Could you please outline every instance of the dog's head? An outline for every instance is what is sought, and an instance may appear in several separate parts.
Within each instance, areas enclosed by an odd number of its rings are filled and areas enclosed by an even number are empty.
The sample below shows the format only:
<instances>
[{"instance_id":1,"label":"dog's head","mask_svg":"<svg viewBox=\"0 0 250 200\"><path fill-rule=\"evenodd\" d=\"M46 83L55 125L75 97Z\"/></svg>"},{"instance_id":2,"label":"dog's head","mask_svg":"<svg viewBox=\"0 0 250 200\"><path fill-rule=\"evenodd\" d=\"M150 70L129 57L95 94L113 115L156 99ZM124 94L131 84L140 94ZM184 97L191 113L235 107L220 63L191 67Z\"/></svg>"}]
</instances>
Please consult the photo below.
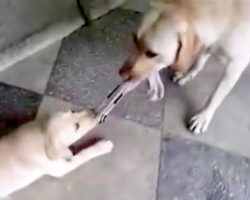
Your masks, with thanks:
<instances>
[{"instance_id":1,"label":"dog's head","mask_svg":"<svg viewBox=\"0 0 250 200\"><path fill-rule=\"evenodd\" d=\"M165 67L172 66L176 70L185 72L189 69L193 56L197 54L201 46L192 25L192 21L187 15L179 11L175 6L161 5L157 4L143 19L136 35L134 35L133 40L134 44L133 51L125 63L119 71L120 76L122 76L124 80L134 80L138 79L154 70L160 70Z\"/></svg>"},{"instance_id":2,"label":"dog's head","mask_svg":"<svg viewBox=\"0 0 250 200\"><path fill-rule=\"evenodd\" d=\"M69 147L87 133L97 125L98 121L96 118L96 114L90 111L85 110L81 112L67 111L69 112L59 112L51 116L48 121L46 125L45 148L47 156L52 160L57 159L69 159L72 157L72 153Z\"/></svg>"}]
</instances>

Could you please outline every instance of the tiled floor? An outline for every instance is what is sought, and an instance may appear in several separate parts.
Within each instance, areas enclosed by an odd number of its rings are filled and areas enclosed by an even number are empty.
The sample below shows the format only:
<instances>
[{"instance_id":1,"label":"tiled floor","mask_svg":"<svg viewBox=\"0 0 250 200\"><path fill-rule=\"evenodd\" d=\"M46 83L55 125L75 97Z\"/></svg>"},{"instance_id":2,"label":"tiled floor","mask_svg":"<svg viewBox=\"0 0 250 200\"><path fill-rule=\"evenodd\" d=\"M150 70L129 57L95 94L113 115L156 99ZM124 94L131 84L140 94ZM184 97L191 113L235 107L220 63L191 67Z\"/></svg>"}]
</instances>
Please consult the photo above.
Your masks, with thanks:
<instances>
[{"instance_id":1,"label":"tiled floor","mask_svg":"<svg viewBox=\"0 0 250 200\"><path fill-rule=\"evenodd\" d=\"M205 101L207 92L211 92L216 81L210 78L219 78L216 67L216 60L211 60L210 65L215 67L208 68L194 82L183 88L178 87L168 81L166 82L167 96L166 101L152 103L147 100L145 90L143 85L129 95L120 103L106 123L94 130L91 134L102 135L114 141L115 146L114 151L110 154L94 160L81 167L62 179L57 179L45 177L26 188L12 195L9 199L18 200L28 200L41 199L54 200L69 199L108 200L112 199L123 200L225 200L233 199L238 200L250 199L250 176L249 159L238 155L240 154L250 157L249 148L250 144L249 135L250 114L248 114L250 99L248 88L249 82L249 69L245 74L235 89L219 110L212 124L208 133L201 137L194 138L186 131L183 121L189 113L201 108ZM129 51L130 33L134 31L141 16L129 10L116 10L98 20L90 26L82 28L68 37L61 43L55 44L33 56L0 73L0 122L1 134L7 134L7 130L15 127L36 116L72 107L97 108L119 81L117 71ZM200 85L201 81L207 80L209 86ZM228 153L223 150L228 150L237 154Z\"/></svg>"},{"instance_id":2,"label":"tiled floor","mask_svg":"<svg viewBox=\"0 0 250 200\"><path fill-rule=\"evenodd\" d=\"M183 200L245 200L250 198L250 192L249 188L250 184L250 161L214 148L212 148L203 144L188 140L179 139L175 138L170 140L164 140L162 143L162 150L160 174L159 178L158 199L161 200L176 200L174 199Z\"/></svg>"},{"instance_id":3,"label":"tiled floor","mask_svg":"<svg viewBox=\"0 0 250 200\"><path fill-rule=\"evenodd\" d=\"M58 53L59 47L60 49L61 42L59 42L54 44L50 47L37 53L31 57L21 61L13 66L0 73L0 81L11 85L15 85L20 87L26 89L42 94L44 93L46 86L48 80L53 66Z\"/></svg>"},{"instance_id":4,"label":"tiled floor","mask_svg":"<svg viewBox=\"0 0 250 200\"><path fill-rule=\"evenodd\" d=\"M155 199L157 184L157 177L159 165L160 141L160 132L153 129L145 128L144 126L136 124L132 122L126 121L116 117L111 117L106 124L97 128L90 134L94 135L103 136L110 139L114 142L115 147L112 153L94 160L84 165L72 173L61 179L54 179L46 177L24 190L13 195L13 199L18 200L41 200L45 199L50 200L59 200L66 199L75 200L79 199L100 200L98 199L109 200L114 198L121 200L133 199L144 200L150 200ZM42 104L48 103L52 106L53 104L51 100L45 100ZM59 106L63 106L62 102Z\"/></svg>"},{"instance_id":5,"label":"tiled floor","mask_svg":"<svg viewBox=\"0 0 250 200\"><path fill-rule=\"evenodd\" d=\"M34 118L36 115L37 110L40 104L42 99L42 95L26 90L12 86L4 84L5 83L0 83L0 92L1 96L0 105L0 136L5 135L7 131L11 130L21 124Z\"/></svg>"},{"instance_id":6,"label":"tiled floor","mask_svg":"<svg viewBox=\"0 0 250 200\"><path fill-rule=\"evenodd\" d=\"M15 44L35 31L39 30L43 27L47 25L57 21L66 16L70 16L73 12L75 14L77 9L74 1L66 0L41 0L43 1L23 0L16 1L8 0L2 0L0 3L0 49L2 49Z\"/></svg>"},{"instance_id":7,"label":"tiled floor","mask_svg":"<svg viewBox=\"0 0 250 200\"><path fill-rule=\"evenodd\" d=\"M183 121L187 120L192 115L203 107L208 98L212 93L222 74L223 68L216 59L212 59L208 63L203 72L196 77L197 78L182 88L178 87L171 83L167 84L167 100L165 105L164 136L168 136L169 134L180 135L193 139L198 140L217 147L249 157L250 157L250 115L249 111L250 101L250 94L249 90L250 78L250 68L247 69L233 90L228 96L219 108L215 115L207 132L200 136L194 136L189 133Z\"/></svg>"}]
</instances>

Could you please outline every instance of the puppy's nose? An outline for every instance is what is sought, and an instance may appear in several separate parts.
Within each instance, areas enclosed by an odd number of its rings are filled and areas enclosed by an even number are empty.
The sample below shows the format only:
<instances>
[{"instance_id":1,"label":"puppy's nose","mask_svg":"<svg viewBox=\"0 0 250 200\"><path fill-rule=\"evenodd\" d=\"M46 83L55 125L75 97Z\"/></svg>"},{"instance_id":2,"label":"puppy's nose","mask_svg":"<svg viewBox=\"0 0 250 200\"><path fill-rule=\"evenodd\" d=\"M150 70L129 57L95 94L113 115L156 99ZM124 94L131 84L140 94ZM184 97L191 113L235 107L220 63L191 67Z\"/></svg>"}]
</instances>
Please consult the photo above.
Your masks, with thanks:
<instances>
[{"instance_id":1,"label":"puppy's nose","mask_svg":"<svg viewBox=\"0 0 250 200\"><path fill-rule=\"evenodd\" d=\"M95 109L85 109L80 112L79 113L81 116L90 118L94 118L98 115L97 114L94 110Z\"/></svg>"},{"instance_id":2,"label":"puppy's nose","mask_svg":"<svg viewBox=\"0 0 250 200\"><path fill-rule=\"evenodd\" d=\"M88 114L91 118L95 118L97 116L97 112L93 109L89 109Z\"/></svg>"},{"instance_id":3,"label":"puppy's nose","mask_svg":"<svg viewBox=\"0 0 250 200\"><path fill-rule=\"evenodd\" d=\"M130 75L132 68L131 62L130 64L127 60L122 67L121 67L119 71L119 75L121 76L123 80L128 80L130 77Z\"/></svg>"}]
</instances>

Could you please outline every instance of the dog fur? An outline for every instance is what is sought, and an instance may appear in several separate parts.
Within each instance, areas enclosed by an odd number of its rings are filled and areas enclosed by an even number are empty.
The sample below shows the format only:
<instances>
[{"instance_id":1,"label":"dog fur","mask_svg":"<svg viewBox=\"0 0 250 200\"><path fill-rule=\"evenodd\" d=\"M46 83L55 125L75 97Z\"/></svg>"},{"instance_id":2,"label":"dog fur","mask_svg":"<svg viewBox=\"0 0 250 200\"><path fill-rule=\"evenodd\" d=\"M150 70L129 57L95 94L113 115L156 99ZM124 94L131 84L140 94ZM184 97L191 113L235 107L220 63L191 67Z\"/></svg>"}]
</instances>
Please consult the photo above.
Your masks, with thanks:
<instances>
[{"instance_id":1,"label":"dog fur","mask_svg":"<svg viewBox=\"0 0 250 200\"><path fill-rule=\"evenodd\" d=\"M158 71L166 67L173 66L177 71L173 79L178 85L183 85L194 78L203 68L205 64L214 51L220 48L230 60L220 82L203 109L203 110L190 119L189 128L193 133L198 134L206 131L217 109L224 99L232 89L249 63L250 55L250 1L246 0L211 0L207 1L189 0L161 0L152 2L152 8L144 17L137 33L136 42L137 56L133 55L133 59L129 58L126 67L123 66L119 73L127 80L137 79L145 73L152 75L148 78L149 86L149 95L152 100L156 100L164 97L164 89L159 76ZM193 58L196 64L191 68Z\"/></svg>"},{"instance_id":2,"label":"dog fur","mask_svg":"<svg viewBox=\"0 0 250 200\"><path fill-rule=\"evenodd\" d=\"M14 192L30 184L44 175L49 175L55 177L61 177L75 169L84 163L98 156L108 153L112 150L113 146L112 142L107 140L102 140L82 150L74 156L69 147L79 139L86 134L97 125L98 121L94 113L85 110L81 112L74 112L70 111L66 112L58 112L45 121L40 119L27 123L12 133L0 139L0 198L5 197Z\"/></svg>"}]
</instances>

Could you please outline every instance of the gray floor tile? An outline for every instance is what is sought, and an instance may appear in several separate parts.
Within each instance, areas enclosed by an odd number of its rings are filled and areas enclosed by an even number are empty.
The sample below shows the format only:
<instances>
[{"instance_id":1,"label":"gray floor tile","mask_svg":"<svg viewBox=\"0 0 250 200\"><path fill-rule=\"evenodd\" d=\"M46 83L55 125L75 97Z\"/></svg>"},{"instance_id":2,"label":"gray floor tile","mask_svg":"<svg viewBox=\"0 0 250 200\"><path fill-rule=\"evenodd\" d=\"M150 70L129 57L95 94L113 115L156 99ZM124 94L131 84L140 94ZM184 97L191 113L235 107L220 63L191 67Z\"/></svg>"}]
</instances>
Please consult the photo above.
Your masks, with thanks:
<instances>
[{"instance_id":1,"label":"gray floor tile","mask_svg":"<svg viewBox=\"0 0 250 200\"><path fill-rule=\"evenodd\" d=\"M156 189L159 163L160 143L160 132L142 126L137 124L116 118L110 118L106 123L93 131L88 137L102 136L111 139L114 143L114 150L111 154L100 157L80 167L80 168L61 179L57 179L46 177L38 181L27 188L13 195L11 199L16 200L31 200L36 199L59 200L63 199L76 200L84 199L93 200L111 200L109 199L124 200L132 199L141 200L154 200L156 195Z\"/></svg>"},{"instance_id":2,"label":"gray floor tile","mask_svg":"<svg viewBox=\"0 0 250 200\"><path fill-rule=\"evenodd\" d=\"M45 117L54 113L54 112L61 111L66 111L72 109L79 109L80 107L58 99L52 98L54 97L44 96L42 101L38 110L37 117Z\"/></svg>"},{"instance_id":3,"label":"gray floor tile","mask_svg":"<svg viewBox=\"0 0 250 200\"><path fill-rule=\"evenodd\" d=\"M126 9L132 10L144 13L148 11L150 8L150 1L146 0L127 0L125 4L122 7Z\"/></svg>"},{"instance_id":4,"label":"gray floor tile","mask_svg":"<svg viewBox=\"0 0 250 200\"><path fill-rule=\"evenodd\" d=\"M197 78L182 88L170 83L167 84L167 94L165 108L164 131L164 135L172 134L185 136L197 140L202 141L209 144L226 150L231 151L250 157L250 115L249 110L250 102L249 83L250 69L247 69L233 90L219 108L214 117L208 131L202 135L198 136L192 136L188 130L186 129L185 122L191 116L198 111L204 106L206 101L212 93L222 74L223 68L214 58L207 65L203 72L196 77Z\"/></svg>"},{"instance_id":5,"label":"gray floor tile","mask_svg":"<svg viewBox=\"0 0 250 200\"><path fill-rule=\"evenodd\" d=\"M39 106L42 99L42 96L38 94L18 88L1 83L0 84L0 92L1 96L0 101L0 136L6 134L11 130L24 123L34 118L38 109Z\"/></svg>"},{"instance_id":6,"label":"gray floor tile","mask_svg":"<svg viewBox=\"0 0 250 200\"><path fill-rule=\"evenodd\" d=\"M57 42L51 46L37 53L26 59L21 61L13 66L0 73L0 81L13 85L34 91L42 94L43 93L45 89L52 69L60 47L61 42Z\"/></svg>"},{"instance_id":7,"label":"gray floor tile","mask_svg":"<svg viewBox=\"0 0 250 200\"><path fill-rule=\"evenodd\" d=\"M245 200L250 198L250 160L244 158L229 154L223 151L191 140L186 140L174 138L168 140L164 140L162 144L161 160L159 178L158 199L161 200Z\"/></svg>"},{"instance_id":8,"label":"gray floor tile","mask_svg":"<svg viewBox=\"0 0 250 200\"><path fill-rule=\"evenodd\" d=\"M46 92L49 95L76 104L86 106L91 108L95 108L100 105L107 95L120 81L118 70L123 63L128 53L128 47L130 43L131 34L136 28L140 16L131 11L117 10L107 15L101 19L96 21L90 26L79 30L64 40L62 47L57 60L57 63L53 70ZM114 111L114 114L154 127L159 127L161 122L161 116L163 108L162 102L154 103L147 100L145 89L145 85L141 85L137 90L126 97L118 106Z\"/></svg>"}]
</instances>

